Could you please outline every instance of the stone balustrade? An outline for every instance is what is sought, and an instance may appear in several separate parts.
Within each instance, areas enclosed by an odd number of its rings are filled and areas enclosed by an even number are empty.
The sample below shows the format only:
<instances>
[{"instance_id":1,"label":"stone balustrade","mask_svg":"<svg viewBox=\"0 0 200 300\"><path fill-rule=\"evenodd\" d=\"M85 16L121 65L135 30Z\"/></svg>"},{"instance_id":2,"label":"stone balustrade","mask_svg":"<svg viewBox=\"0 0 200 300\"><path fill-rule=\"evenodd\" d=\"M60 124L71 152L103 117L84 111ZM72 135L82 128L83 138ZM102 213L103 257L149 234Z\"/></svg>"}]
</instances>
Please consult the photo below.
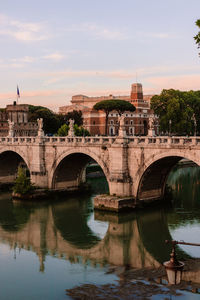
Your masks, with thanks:
<instances>
[{"instance_id":1,"label":"stone balustrade","mask_svg":"<svg viewBox=\"0 0 200 300\"><path fill-rule=\"evenodd\" d=\"M55 144L90 144L95 145L112 144L119 141L122 142L127 143L134 146L156 145L165 146L169 145L173 147L174 146L182 146L186 147L189 146L200 145L200 137L193 136L187 137L183 136L179 137L161 136L152 137L146 136L134 136L123 138L119 138L116 136L97 136L99 137L93 136L81 137L77 136L73 137L69 137L64 137L0 137L0 144L32 144L36 143Z\"/></svg>"}]
</instances>

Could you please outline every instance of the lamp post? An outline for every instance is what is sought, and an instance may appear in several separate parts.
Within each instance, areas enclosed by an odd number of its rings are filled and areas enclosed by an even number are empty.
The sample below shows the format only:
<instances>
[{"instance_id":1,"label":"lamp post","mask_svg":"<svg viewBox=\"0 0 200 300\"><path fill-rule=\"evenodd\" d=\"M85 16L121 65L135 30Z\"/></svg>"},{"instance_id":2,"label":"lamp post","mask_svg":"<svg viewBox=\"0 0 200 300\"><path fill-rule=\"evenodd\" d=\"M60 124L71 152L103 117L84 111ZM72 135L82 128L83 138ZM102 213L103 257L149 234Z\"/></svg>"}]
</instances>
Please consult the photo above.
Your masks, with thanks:
<instances>
[{"instance_id":1,"label":"lamp post","mask_svg":"<svg viewBox=\"0 0 200 300\"><path fill-rule=\"evenodd\" d=\"M169 136L171 136L171 128L172 120L170 118L169 123Z\"/></svg>"},{"instance_id":2,"label":"lamp post","mask_svg":"<svg viewBox=\"0 0 200 300\"><path fill-rule=\"evenodd\" d=\"M194 136L196 136L197 123L196 120L195 114L193 114L191 120L193 121L194 125Z\"/></svg>"},{"instance_id":3,"label":"lamp post","mask_svg":"<svg viewBox=\"0 0 200 300\"><path fill-rule=\"evenodd\" d=\"M175 285L180 283L181 281L182 273L184 265L184 263L177 260L176 256L175 247L178 242L176 241L171 241L172 244L172 251L170 255L170 260L166 262L162 263L165 267L168 279L169 284L171 285ZM166 241L164 242L169 243L170 241Z\"/></svg>"}]
</instances>

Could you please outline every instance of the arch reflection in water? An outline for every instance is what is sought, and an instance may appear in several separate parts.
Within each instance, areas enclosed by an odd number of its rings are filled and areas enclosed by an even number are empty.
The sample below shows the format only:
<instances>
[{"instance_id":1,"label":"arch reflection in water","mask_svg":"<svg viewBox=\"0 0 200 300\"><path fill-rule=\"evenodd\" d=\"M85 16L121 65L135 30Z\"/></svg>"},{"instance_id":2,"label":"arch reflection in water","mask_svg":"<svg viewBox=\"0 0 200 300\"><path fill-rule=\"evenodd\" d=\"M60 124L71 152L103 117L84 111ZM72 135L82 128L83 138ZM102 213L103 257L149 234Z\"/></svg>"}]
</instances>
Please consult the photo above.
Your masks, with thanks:
<instances>
[{"instance_id":1,"label":"arch reflection in water","mask_svg":"<svg viewBox=\"0 0 200 300\"><path fill-rule=\"evenodd\" d=\"M158 265L158 263L151 254L147 252L140 237L136 218L134 214L119 217L116 215L95 212L95 219L91 224L91 217L93 215L91 199L71 199L66 202L55 203L37 208L34 206L28 208L30 214L26 224L17 227L17 232L5 230L1 223L0 232L0 238L8 243L13 247L17 246L21 248L31 249L39 255L41 264L41 270L44 269L43 263L47 254L66 257L74 261L81 256L83 260L90 260L95 263L108 263L118 265L128 265L139 268L146 266ZM95 233L95 226L91 229L90 226L96 222L103 224L103 233L101 229L101 237ZM11 226L13 221L8 217L6 226ZM23 209L28 206L21 205L17 207ZM11 204L6 208L10 209Z\"/></svg>"},{"instance_id":2,"label":"arch reflection in water","mask_svg":"<svg viewBox=\"0 0 200 300\"><path fill-rule=\"evenodd\" d=\"M64 240L76 247L82 249L86 248L90 248L96 244L100 241L100 237L94 233L94 229L89 228L88 224L93 225L95 228L95 223L91 222L91 215L93 211L92 200L90 199L79 199L70 199L70 201L60 203L52 206L52 210L54 221L55 226L62 236Z\"/></svg>"},{"instance_id":3,"label":"arch reflection in water","mask_svg":"<svg viewBox=\"0 0 200 300\"><path fill-rule=\"evenodd\" d=\"M104 229L104 236L100 237L94 233L94 229L89 226L92 215L93 215L91 199L72 199L68 200L70 201L41 205L39 208L34 205L27 206L22 204L17 208L28 209L29 215L26 223L22 222L24 226L17 226L17 231L6 230L1 217L0 236L0 240L14 248L15 247L28 249L34 252L39 256L40 262L40 271L45 271L45 257L51 255L62 259L65 258L72 262L83 263L89 262L94 265L98 263L103 264L110 264L133 267L139 269L146 267L159 267L161 262L169 258L169 252L164 244L164 239L171 239L170 233L168 229L168 218L165 212L169 214L168 210L159 209L146 212L117 215L99 212L95 212L94 222L102 222ZM13 225L9 217L7 223L7 228ZM7 207L8 211L11 205L10 203ZM9 199L4 199L5 201L9 203ZM180 253L182 258L184 253ZM71 218L74 217L75 221Z\"/></svg>"},{"instance_id":4,"label":"arch reflection in water","mask_svg":"<svg viewBox=\"0 0 200 300\"><path fill-rule=\"evenodd\" d=\"M175 168L168 178L168 185L172 186L173 194L173 208L168 213L168 223L171 234L174 240L183 240L187 242L193 242L200 243L200 178L200 168L195 166L187 167L179 167L181 166ZM197 257L200 258L200 254L199 250L195 247L183 246L179 245L181 249L186 252L193 257Z\"/></svg>"}]
</instances>

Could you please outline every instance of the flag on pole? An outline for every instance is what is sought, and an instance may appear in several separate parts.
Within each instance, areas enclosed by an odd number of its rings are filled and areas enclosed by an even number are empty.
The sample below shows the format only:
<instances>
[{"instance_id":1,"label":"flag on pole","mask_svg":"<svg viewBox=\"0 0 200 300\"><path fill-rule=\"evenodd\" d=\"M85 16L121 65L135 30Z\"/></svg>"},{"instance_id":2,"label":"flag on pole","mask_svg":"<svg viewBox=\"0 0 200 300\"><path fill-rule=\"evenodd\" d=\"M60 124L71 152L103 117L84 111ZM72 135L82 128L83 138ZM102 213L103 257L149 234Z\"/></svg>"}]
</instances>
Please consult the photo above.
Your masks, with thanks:
<instances>
[{"instance_id":1,"label":"flag on pole","mask_svg":"<svg viewBox=\"0 0 200 300\"><path fill-rule=\"evenodd\" d=\"M17 98L20 98L20 94L19 89L17 84Z\"/></svg>"}]
</instances>

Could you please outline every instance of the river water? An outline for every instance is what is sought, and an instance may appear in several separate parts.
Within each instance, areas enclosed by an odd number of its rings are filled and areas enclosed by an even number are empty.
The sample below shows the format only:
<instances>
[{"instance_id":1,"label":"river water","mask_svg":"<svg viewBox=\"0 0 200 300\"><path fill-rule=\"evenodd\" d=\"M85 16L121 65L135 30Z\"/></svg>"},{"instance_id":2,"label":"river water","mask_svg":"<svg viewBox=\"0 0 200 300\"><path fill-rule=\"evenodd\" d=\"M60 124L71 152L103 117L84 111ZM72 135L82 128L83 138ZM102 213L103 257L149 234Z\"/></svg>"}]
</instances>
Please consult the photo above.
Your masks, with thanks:
<instances>
[{"instance_id":1,"label":"river water","mask_svg":"<svg viewBox=\"0 0 200 300\"><path fill-rule=\"evenodd\" d=\"M107 183L104 178L89 179L94 191L92 195L69 196L58 199L51 199L44 203L18 203L12 202L10 193L0 193L0 280L1 284L0 293L0 300L19 299L70 299L65 290L88 283L99 285L116 282L118 278L117 274L109 271L114 266L118 266L117 271L123 270L123 266L140 270L147 267L157 268L160 264L169 259L170 247L163 242L167 239L173 239L191 242L200 243L200 169L196 167L177 167L171 173L168 180L168 185L174 190L170 201L164 201L162 206L149 208L135 212L124 213L120 215L93 210L93 198L95 193L104 193L108 191ZM200 258L200 247L178 246L177 254L181 259L194 258ZM179 299L198 299L199 295L187 292ZM191 274L189 280L200 283L200 273ZM157 296L150 299L164 299Z\"/></svg>"}]
</instances>

